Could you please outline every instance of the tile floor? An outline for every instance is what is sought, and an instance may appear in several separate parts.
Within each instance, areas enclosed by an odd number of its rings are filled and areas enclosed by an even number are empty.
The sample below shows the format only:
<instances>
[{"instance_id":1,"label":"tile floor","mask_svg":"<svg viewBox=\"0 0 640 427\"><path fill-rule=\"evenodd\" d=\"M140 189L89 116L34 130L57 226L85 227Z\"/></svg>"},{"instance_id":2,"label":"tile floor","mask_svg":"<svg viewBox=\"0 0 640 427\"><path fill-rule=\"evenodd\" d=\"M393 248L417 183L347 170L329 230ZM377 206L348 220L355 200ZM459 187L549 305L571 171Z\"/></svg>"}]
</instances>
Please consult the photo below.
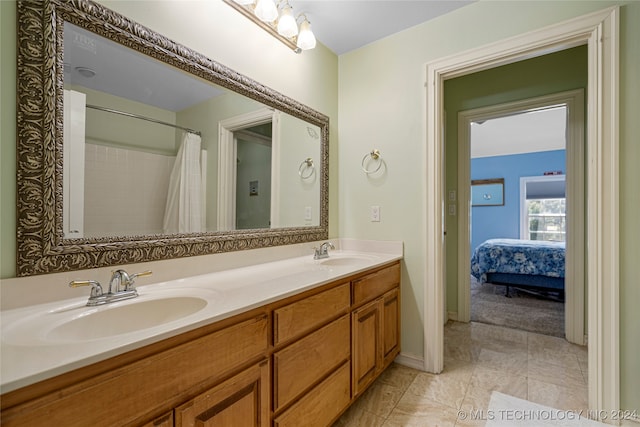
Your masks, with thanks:
<instances>
[{"instance_id":1,"label":"tile floor","mask_svg":"<svg viewBox=\"0 0 640 427\"><path fill-rule=\"evenodd\" d=\"M564 410L587 410L587 348L568 343L564 339L479 323L468 323L450 322L445 326L444 343L444 372L438 375L430 374L396 364L391 365L332 427L459 426L484 426L485 420L472 420L472 412L486 411L492 391L497 391L544 405ZM458 416L459 412L467 416Z\"/></svg>"}]
</instances>

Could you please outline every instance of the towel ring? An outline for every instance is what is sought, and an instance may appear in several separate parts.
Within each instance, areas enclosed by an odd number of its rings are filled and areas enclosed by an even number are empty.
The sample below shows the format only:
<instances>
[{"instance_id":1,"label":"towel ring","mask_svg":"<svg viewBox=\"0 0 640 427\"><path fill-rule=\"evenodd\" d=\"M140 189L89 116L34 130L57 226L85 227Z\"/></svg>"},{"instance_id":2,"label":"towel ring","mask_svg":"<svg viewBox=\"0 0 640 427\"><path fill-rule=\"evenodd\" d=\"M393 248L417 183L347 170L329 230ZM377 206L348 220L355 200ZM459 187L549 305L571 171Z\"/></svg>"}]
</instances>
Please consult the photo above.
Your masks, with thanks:
<instances>
[{"instance_id":1,"label":"towel ring","mask_svg":"<svg viewBox=\"0 0 640 427\"><path fill-rule=\"evenodd\" d=\"M372 174L380 170L380 169L382 165L382 161L380 152L377 148L368 153L363 157L361 164L362 170L367 174ZM377 162L377 167L374 169L367 169L365 166L365 162L366 162L368 158L379 161Z\"/></svg>"},{"instance_id":2,"label":"towel ring","mask_svg":"<svg viewBox=\"0 0 640 427\"><path fill-rule=\"evenodd\" d=\"M314 173L315 171L314 163L312 158L307 158L300 163L298 174L299 172L299 176L303 179L307 179L311 177ZM305 169L307 169L310 171L306 174L304 174Z\"/></svg>"}]
</instances>

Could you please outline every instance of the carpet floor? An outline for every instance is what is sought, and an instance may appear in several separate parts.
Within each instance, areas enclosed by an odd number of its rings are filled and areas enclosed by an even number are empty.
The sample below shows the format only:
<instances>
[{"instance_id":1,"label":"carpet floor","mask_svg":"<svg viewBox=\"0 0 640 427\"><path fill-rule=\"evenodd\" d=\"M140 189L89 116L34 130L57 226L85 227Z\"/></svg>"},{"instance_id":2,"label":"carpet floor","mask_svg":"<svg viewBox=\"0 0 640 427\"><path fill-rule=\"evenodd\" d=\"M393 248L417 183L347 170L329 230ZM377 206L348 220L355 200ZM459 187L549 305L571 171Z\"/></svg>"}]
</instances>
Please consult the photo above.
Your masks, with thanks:
<instances>
[{"instance_id":1,"label":"carpet floor","mask_svg":"<svg viewBox=\"0 0 640 427\"><path fill-rule=\"evenodd\" d=\"M506 297L506 287L487 283L481 284L471 275L471 320L477 322L508 327L551 336L564 337L564 303L538 297L514 288L510 290L511 299Z\"/></svg>"}]
</instances>

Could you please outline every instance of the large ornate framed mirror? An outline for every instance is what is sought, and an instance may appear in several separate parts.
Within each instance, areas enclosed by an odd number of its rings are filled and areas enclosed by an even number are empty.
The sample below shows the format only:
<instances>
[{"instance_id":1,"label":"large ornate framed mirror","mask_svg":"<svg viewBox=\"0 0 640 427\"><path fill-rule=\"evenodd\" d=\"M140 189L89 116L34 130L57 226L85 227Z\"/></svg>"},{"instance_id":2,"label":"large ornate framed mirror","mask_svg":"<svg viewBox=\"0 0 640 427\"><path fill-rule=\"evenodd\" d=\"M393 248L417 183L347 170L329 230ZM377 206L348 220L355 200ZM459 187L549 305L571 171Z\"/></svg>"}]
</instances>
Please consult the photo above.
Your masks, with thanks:
<instances>
[{"instance_id":1,"label":"large ornate framed mirror","mask_svg":"<svg viewBox=\"0 0 640 427\"><path fill-rule=\"evenodd\" d=\"M314 241L328 238L328 117L96 3L86 0L22 0L18 1L17 274L23 276Z\"/></svg>"}]
</instances>

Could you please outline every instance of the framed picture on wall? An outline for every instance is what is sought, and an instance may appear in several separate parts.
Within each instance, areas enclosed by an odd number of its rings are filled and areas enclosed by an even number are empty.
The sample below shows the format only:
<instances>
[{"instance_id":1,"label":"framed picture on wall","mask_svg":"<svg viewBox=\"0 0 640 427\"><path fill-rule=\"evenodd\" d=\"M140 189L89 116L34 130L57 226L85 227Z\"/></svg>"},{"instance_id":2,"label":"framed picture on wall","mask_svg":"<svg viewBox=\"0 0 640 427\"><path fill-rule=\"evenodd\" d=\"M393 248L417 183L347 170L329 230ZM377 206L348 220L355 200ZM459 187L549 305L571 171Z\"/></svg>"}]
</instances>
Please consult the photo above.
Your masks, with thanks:
<instances>
[{"instance_id":1,"label":"framed picture on wall","mask_svg":"<svg viewBox=\"0 0 640 427\"><path fill-rule=\"evenodd\" d=\"M471 196L472 206L504 206L504 178L494 178L496 179L472 180L471 183Z\"/></svg>"}]
</instances>

